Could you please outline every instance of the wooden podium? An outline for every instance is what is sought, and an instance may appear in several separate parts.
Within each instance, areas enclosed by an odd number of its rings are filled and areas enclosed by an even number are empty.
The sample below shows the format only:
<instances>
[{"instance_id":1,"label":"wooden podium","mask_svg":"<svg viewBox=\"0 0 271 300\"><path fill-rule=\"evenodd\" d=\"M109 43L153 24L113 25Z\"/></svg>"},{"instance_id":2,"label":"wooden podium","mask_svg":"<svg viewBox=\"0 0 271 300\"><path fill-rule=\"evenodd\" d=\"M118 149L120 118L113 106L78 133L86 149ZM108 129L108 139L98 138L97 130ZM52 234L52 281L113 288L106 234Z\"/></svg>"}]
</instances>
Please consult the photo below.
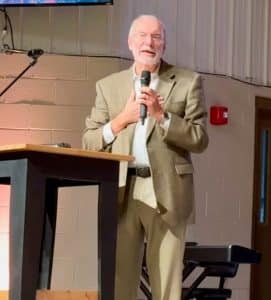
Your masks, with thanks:
<instances>
[{"instance_id":1,"label":"wooden podium","mask_svg":"<svg viewBox=\"0 0 271 300\"><path fill-rule=\"evenodd\" d=\"M9 300L36 300L36 289L50 289L50 284L56 223L58 187L88 185L99 185L98 212L98 288L99 300L114 300L115 247L116 243L117 217L118 180L119 168L119 162L132 160L132 157L101 152L90 151L68 148L60 148L48 146L23 144L23 145L0 146L0 184L11 184L10 221L10 250L9 255L10 277Z\"/></svg>"}]
</instances>

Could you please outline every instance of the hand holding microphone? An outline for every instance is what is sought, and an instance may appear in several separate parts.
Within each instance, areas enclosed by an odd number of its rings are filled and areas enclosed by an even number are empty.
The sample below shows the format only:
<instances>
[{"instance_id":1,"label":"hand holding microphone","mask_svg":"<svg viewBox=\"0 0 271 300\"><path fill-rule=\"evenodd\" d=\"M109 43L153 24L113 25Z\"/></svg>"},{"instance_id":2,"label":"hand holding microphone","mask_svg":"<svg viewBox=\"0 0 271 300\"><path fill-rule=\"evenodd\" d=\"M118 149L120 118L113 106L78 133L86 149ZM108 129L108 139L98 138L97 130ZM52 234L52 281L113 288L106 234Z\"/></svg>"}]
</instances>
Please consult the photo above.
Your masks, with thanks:
<instances>
[{"instance_id":1,"label":"hand holding microphone","mask_svg":"<svg viewBox=\"0 0 271 300\"><path fill-rule=\"evenodd\" d=\"M145 120L147 116L147 112L149 109L149 114L153 117L158 120L160 120L163 113L164 112L162 107L164 98L155 91L149 88L150 83L151 79L151 73L148 71L142 71L140 80L141 84L141 94L139 98L140 100L141 101L146 103L140 103L140 116L141 124L144 125Z\"/></svg>"}]
</instances>

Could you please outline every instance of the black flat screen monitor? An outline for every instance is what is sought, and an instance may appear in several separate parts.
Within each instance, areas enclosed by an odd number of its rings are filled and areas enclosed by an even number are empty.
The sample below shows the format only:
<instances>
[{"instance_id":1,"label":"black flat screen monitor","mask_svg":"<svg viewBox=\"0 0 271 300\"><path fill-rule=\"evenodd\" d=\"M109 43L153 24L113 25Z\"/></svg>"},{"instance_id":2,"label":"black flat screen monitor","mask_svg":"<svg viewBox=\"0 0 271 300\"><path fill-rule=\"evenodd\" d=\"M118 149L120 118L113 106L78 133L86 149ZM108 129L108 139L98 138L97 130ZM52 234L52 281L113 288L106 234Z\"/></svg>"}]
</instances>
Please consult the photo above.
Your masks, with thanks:
<instances>
[{"instance_id":1,"label":"black flat screen monitor","mask_svg":"<svg viewBox=\"0 0 271 300\"><path fill-rule=\"evenodd\" d=\"M0 7L24 6L48 6L67 5L111 5L113 4L113 0L0 0Z\"/></svg>"}]
</instances>

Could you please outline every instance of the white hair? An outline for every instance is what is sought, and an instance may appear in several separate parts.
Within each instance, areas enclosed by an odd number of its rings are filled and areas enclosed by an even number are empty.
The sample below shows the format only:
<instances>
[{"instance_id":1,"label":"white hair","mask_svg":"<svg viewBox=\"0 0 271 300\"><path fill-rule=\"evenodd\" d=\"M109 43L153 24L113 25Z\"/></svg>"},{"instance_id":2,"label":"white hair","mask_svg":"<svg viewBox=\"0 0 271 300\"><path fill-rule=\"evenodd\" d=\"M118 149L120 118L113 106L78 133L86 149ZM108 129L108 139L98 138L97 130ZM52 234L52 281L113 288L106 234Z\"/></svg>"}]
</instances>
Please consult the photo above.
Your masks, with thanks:
<instances>
[{"instance_id":1,"label":"white hair","mask_svg":"<svg viewBox=\"0 0 271 300\"><path fill-rule=\"evenodd\" d=\"M166 41L166 28L163 22L160 20L154 15L142 14L135 18L131 24L128 36L130 37L130 36L134 34L134 31L136 23L141 19L146 18L151 18L157 21L160 25L162 29L162 32L164 41Z\"/></svg>"}]
</instances>

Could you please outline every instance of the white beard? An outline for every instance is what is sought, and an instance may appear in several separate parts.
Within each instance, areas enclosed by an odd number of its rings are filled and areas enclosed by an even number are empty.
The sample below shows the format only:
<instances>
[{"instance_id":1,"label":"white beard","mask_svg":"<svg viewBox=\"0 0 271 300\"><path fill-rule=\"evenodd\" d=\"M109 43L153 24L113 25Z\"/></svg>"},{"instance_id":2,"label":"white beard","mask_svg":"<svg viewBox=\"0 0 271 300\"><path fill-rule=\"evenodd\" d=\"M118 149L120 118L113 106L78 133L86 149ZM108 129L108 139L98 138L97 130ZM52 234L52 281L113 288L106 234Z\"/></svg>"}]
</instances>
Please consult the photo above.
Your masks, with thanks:
<instances>
[{"instance_id":1,"label":"white beard","mask_svg":"<svg viewBox=\"0 0 271 300\"><path fill-rule=\"evenodd\" d=\"M157 65L160 61L162 57L163 53L162 49L161 51L157 52L155 56L153 57L149 57L141 55L132 51L134 58L135 61L138 62L143 65Z\"/></svg>"}]
</instances>

